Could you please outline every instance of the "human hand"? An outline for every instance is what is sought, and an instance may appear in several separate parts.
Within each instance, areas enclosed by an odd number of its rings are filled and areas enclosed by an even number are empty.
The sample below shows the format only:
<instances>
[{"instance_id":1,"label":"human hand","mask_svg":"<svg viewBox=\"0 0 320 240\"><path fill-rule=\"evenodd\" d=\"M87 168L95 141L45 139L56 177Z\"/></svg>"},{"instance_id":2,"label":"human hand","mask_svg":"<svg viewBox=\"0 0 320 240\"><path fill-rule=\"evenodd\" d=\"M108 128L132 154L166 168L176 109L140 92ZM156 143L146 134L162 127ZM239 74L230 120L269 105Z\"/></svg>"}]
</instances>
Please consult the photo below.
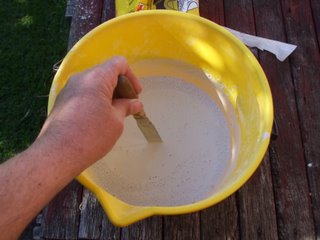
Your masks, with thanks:
<instances>
[{"instance_id":1,"label":"human hand","mask_svg":"<svg viewBox=\"0 0 320 240\"><path fill-rule=\"evenodd\" d=\"M143 107L141 102L137 99L112 99L114 89L119 75L125 75L131 82L138 95L142 89L140 82L134 75L128 65L127 61L122 57L115 57L107 61L72 77L58 96L53 108L40 133L38 138L41 139L48 137L55 143L57 147L65 149L66 154L72 154L71 158L78 159L80 156L85 162L86 167L102 157L113 147L123 130L124 118L129 115L137 113L141 111Z\"/></svg>"}]
</instances>

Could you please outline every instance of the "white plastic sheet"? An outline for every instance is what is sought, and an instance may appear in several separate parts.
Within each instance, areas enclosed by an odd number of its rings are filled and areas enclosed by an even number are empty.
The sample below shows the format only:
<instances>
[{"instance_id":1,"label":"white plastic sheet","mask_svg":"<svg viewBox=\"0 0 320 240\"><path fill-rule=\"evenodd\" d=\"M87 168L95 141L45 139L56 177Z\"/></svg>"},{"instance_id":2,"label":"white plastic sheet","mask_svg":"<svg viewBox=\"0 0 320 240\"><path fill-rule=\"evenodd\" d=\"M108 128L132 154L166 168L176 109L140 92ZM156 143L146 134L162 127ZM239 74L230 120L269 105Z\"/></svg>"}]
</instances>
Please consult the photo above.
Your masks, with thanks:
<instances>
[{"instance_id":1,"label":"white plastic sheet","mask_svg":"<svg viewBox=\"0 0 320 240\"><path fill-rule=\"evenodd\" d=\"M263 51L264 50L268 51L276 55L277 59L281 61L283 61L295 50L297 46L295 45L282 42L264 38L251 35L247 34L228 28L225 28L229 31L242 41L243 43L249 47L255 47Z\"/></svg>"}]
</instances>

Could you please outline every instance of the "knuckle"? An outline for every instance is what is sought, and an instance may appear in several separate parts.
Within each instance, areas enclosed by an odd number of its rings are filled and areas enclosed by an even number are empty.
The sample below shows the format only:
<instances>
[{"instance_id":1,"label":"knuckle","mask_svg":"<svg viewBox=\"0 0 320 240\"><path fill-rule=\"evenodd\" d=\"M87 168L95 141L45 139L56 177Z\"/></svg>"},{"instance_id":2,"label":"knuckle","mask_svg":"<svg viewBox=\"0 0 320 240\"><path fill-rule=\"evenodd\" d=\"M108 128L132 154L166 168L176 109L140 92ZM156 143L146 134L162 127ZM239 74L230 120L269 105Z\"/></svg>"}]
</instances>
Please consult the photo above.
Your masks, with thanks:
<instances>
[{"instance_id":1,"label":"knuckle","mask_svg":"<svg viewBox=\"0 0 320 240\"><path fill-rule=\"evenodd\" d=\"M103 67L98 66L100 67L96 67L89 75L89 78L98 79L103 79L105 76L105 70L101 68Z\"/></svg>"},{"instance_id":2,"label":"knuckle","mask_svg":"<svg viewBox=\"0 0 320 240\"><path fill-rule=\"evenodd\" d=\"M119 69L122 67L120 66L126 65L128 64L126 58L122 56L116 56L112 58L110 62L112 68Z\"/></svg>"},{"instance_id":3,"label":"knuckle","mask_svg":"<svg viewBox=\"0 0 320 240\"><path fill-rule=\"evenodd\" d=\"M116 56L114 57L110 60L117 64L126 64L127 62L126 58L123 56Z\"/></svg>"}]
</instances>

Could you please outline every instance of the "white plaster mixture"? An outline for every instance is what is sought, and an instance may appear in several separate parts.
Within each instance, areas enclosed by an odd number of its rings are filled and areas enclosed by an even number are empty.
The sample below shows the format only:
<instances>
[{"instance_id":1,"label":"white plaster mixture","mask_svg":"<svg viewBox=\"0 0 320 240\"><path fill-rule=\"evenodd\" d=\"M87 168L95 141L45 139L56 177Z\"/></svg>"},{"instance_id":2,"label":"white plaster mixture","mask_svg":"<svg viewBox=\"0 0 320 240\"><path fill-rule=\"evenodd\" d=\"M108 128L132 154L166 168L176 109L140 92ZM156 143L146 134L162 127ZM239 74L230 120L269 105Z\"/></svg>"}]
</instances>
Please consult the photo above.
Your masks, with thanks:
<instances>
[{"instance_id":1,"label":"white plaster mixture","mask_svg":"<svg viewBox=\"0 0 320 240\"><path fill-rule=\"evenodd\" d=\"M144 104L146 113L157 129L163 141L162 143L148 143L138 128L133 117L128 117L125 122L125 128L122 135L111 152L87 170L91 178L100 186L121 200L133 205L148 206L173 206L189 204L206 198L216 192L228 171L232 168L230 131L222 105L214 91L210 96L191 82L196 81L208 81L207 76L201 71L186 65L169 60L146 60L135 64L132 67L137 76L141 79L143 86L143 91L140 97Z\"/></svg>"}]
</instances>

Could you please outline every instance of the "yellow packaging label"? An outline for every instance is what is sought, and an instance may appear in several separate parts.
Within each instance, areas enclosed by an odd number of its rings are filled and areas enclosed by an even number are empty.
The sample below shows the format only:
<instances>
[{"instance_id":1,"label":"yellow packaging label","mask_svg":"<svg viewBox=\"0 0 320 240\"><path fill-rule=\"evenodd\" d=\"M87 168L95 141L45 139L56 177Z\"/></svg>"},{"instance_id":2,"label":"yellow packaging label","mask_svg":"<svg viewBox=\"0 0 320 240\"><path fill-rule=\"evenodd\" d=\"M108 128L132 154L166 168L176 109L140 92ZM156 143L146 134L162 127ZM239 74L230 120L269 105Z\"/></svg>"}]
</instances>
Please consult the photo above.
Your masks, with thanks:
<instances>
[{"instance_id":1,"label":"yellow packaging label","mask_svg":"<svg viewBox=\"0 0 320 240\"><path fill-rule=\"evenodd\" d=\"M178 11L191 13L197 15L199 15L199 0L116 0L116 15L119 16L127 13L139 11L143 10L158 9L165 9L176 10Z\"/></svg>"}]
</instances>

